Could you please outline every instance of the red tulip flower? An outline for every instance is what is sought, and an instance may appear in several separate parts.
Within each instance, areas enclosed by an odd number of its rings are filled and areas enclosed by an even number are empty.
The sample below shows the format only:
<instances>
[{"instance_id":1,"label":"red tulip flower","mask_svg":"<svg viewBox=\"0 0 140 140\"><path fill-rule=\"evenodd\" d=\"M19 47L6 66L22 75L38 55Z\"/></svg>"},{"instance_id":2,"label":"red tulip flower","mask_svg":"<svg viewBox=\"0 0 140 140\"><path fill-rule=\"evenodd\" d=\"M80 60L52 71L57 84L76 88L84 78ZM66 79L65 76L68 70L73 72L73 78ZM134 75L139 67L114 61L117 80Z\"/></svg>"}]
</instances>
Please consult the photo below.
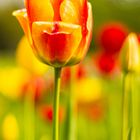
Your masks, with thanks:
<instances>
[{"instance_id":1,"label":"red tulip flower","mask_svg":"<svg viewBox=\"0 0 140 140\"><path fill-rule=\"evenodd\" d=\"M112 55L105 53L104 53L99 56L97 64L101 72L105 74L109 74L112 73L113 69L114 70L116 63L115 59Z\"/></svg>"},{"instance_id":2,"label":"red tulip flower","mask_svg":"<svg viewBox=\"0 0 140 140\"><path fill-rule=\"evenodd\" d=\"M108 24L103 27L102 27L99 38L100 45L102 46L105 51L105 52L113 54L119 52L125 39L126 38L128 33L127 32L126 26L125 28L123 25L116 23L111 23L113 24Z\"/></svg>"},{"instance_id":3,"label":"red tulip flower","mask_svg":"<svg viewBox=\"0 0 140 140\"><path fill-rule=\"evenodd\" d=\"M40 59L45 63L54 67L62 67L68 65L73 65L79 63L81 60L85 55L89 47L90 39L91 41L92 25L92 11L90 3L85 0L44 0L40 2L39 0L25 0L25 3L26 9L22 9L14 12L13 15L16 16L22 27L29 40L31 46L32 46L33 50L38 57Z\"/></svg>"},{"instance_id":4,"label":"red tulip flower","mask_svg":"<svg viewBox=\"0 0 140 140\"><path fill-rule=\"evenodd\" d=\"M138 36L139 44L140 42L140 33Z\"/></svg>"}]
</instances>

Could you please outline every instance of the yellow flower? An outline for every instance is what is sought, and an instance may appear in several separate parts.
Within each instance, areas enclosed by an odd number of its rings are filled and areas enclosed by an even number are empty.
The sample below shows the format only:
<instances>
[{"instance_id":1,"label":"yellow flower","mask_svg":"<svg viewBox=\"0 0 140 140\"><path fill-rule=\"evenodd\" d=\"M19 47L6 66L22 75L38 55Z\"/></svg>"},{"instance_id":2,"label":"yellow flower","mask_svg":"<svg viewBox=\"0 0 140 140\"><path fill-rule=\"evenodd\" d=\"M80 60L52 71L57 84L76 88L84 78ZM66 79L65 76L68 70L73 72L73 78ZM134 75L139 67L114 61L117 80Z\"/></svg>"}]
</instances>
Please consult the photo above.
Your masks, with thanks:
<instances>
[{"instance_id":1,"label":"yellow flower","mask_svg":"<svg viewBox=\"0 0 140 140\"><path fill-rule=\"evenodd\" d=\"M38 60L35 55L34 55L29 43L28 44L28 40L25 36L23 37L22 38L19 43L16 54L17 61L20 66L23 67L30 72L35 75L41 75L45 73L47 69L47 66Z\"/></svg>"},{"instance_id":2,"label":"yellow flower","mask_svg":"<svg viewBox=\"0 0 140 140\"><path fill-rule=\"evenodd\" d=\"M4 140L19 140L19 128L17 122L17 121L14 115L10 114L6 116L3 123L2 128L2 135Z\"/></svg>"},{"instance_id":3,"label":"yellow flower","mask_svg":"<svg viewBox=\"0 0 140 140\"><path fill-rule=\"evenodd\" d=\"M86 78L79 80L76 84L75 82L74 89L74 94L76 98L78 101L83 103L86 102L90 102L94 101L98 99L102 96L102 88L100 80L96 78Z\"/></svg>"},{"instance_id":4,"label":"yellow flower","mask_svg":"<svg viewBox=\"0 0 140 140\"><path fill-rule=\"evenodd\" d=\"M0 70L0 91L3 95L12 99L17 99L21 96L23 88L23 87L25 84L26 83L27 83L30 77L28 72L23 69L16 67L9 67L1 69Z\"/></svg>"}]
</instances>

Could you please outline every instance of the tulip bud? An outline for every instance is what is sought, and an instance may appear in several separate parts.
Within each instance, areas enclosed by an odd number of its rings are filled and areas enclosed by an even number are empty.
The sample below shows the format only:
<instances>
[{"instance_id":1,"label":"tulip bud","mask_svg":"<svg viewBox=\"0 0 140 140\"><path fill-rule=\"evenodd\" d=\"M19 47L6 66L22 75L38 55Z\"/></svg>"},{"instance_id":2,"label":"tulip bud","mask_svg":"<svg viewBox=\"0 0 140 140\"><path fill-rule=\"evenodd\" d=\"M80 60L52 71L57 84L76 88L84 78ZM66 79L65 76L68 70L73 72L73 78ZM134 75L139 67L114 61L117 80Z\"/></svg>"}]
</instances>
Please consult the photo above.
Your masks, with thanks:
<instances>
[{"instance_id":1,"label":"tulip bud","mask_svg":"<svg viewBox=\"0 0 140 140\"><path fill-rule=\"evenodd\" d=\"M121 52L121 62L122 70L127 73L128 72L138 72L140 69L140 55L139 44L138 39L136 35L137 34L131 33L130 33L126 39L123 45Z\"/></svg>"}]
</instances>

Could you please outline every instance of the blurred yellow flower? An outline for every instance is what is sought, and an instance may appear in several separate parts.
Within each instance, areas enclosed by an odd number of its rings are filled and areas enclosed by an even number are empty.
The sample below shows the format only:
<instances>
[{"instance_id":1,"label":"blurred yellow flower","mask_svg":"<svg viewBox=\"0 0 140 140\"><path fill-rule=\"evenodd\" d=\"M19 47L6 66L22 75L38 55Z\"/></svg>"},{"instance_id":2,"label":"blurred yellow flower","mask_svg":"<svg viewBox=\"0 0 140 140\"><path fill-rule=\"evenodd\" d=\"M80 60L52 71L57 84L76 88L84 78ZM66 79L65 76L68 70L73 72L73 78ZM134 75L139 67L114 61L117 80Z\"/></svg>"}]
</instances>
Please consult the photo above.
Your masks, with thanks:
<instances>
[{"instance_id":1,"label":"blurred yellow flower","mask_svg":"<svg viewBox=\"0 0 140 140\"><path fill-rule=\"evenodd\" d=\"M22 93L23 87L27 81L28 81L30 77L29 73L25 70L17 67L8 67L6 68L0 69L0 91L4 96L14 99L16 99L20 97Z\"/></svg>"},{"instance_id":2,"label":"blurred yellow flower","mask_svg":"<svg viewBox=\"0 0 140 140\"><path fill-rule=\"evenodd\" d=\"M2 131L3 139L6 140L18 140L19 138L19 128L17 122L17 121L14 115L10 114L6 116L3 123L2 127Z\"/></svg>"},{"instance_id":3,"label":"blurred yellow flower","mask_svg":"<svg viewBox=\"0 0 140 140\"><path fill-rule=\"evenodd\" d=\"M90 102L94 101L98 99L102 96L102 88L100 80L94 77L94 78L92 77L90 78L84 78L80 80L76 83L75 82L74 89L74 94L76 98L78 101L83 103L84 102Z\"/></svg>"},{"instance_id":4,"label":"blurred yellow flower","mask_svg":"<svg viewBox=\"0 0 140 140\"><path fill-rule=\"evenodd\" d=\"M17 49L16 56L18 64L26 69L32 73L32 74L41 75L45 73L47 69L47 66L43 63L38 60L34 54L32 50L26 37L24 35L20 41Z\"/></svg>"}]
</instances>

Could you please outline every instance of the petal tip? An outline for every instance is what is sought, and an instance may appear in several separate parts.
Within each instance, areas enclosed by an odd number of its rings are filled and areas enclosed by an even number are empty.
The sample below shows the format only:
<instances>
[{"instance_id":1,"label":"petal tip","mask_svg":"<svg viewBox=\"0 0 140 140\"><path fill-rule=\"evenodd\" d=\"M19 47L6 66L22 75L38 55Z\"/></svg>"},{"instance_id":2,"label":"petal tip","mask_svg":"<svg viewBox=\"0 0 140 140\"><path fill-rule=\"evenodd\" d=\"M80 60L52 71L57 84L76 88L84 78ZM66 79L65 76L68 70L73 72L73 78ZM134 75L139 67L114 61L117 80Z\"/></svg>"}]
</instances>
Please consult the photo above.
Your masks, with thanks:
<instances>
[{"instance_id":1,"label":"petal tip","mask_svg":"<svg viewBox=\"0 0 140 140\"><path fill-rule=\"evenodd\" d=\"M13 17L14 16L18 16L22 15L26 16L27 14L27 13L26 9L19 9L21 10L16 10L12 12Z\"/></svg>"}]
</instances>

